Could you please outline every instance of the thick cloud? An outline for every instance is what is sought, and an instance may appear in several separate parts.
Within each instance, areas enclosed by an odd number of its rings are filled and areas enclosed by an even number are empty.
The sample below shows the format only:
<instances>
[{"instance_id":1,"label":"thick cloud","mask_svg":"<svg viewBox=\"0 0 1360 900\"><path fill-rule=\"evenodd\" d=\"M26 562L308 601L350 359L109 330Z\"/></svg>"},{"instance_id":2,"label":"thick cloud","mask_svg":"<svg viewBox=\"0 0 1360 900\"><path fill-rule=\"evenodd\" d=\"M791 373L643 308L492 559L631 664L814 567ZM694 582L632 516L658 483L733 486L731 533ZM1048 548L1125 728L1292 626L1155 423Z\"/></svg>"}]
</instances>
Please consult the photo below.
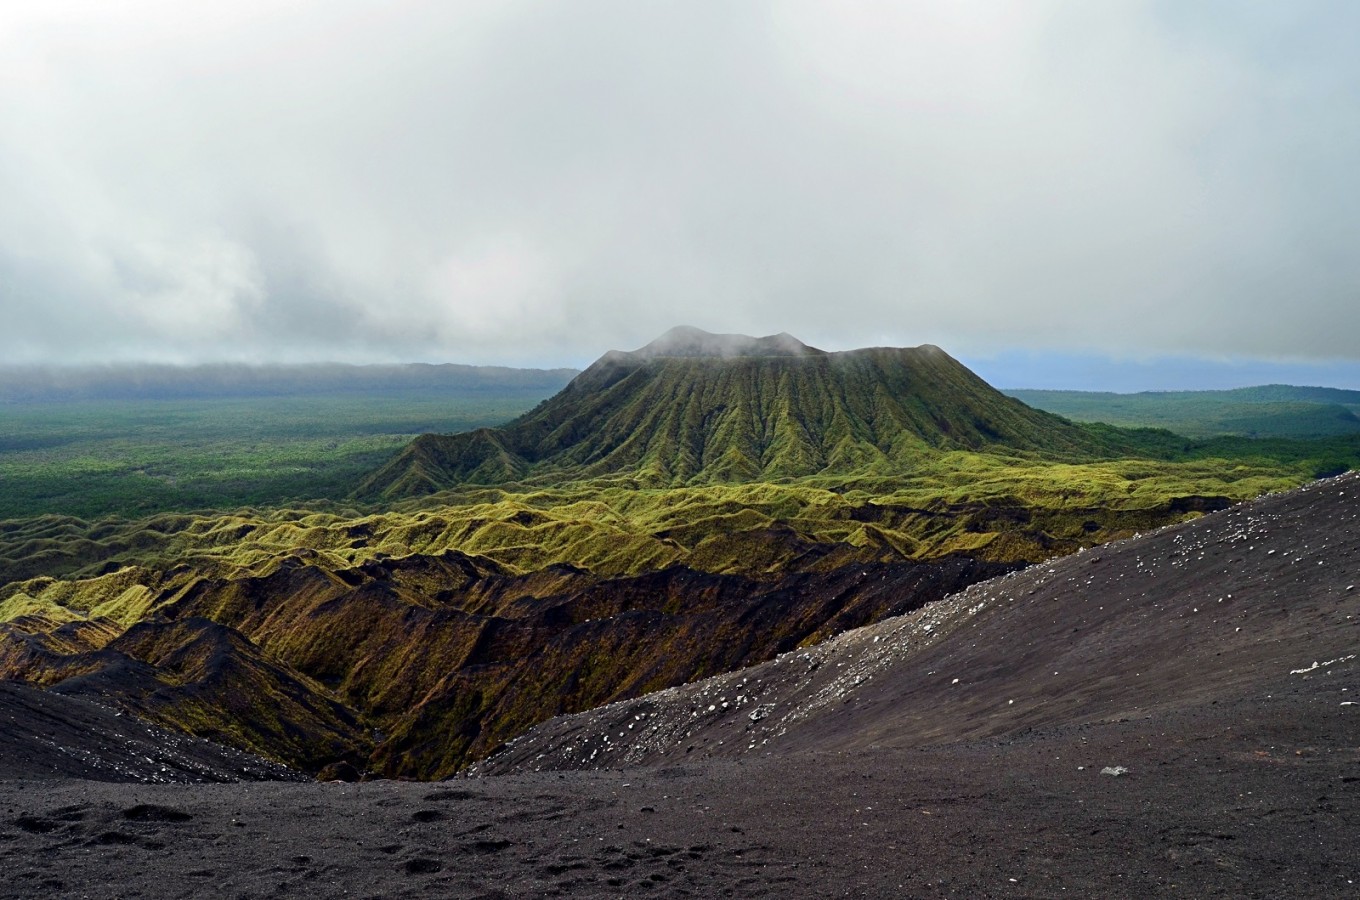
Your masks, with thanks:
<instances>
[{"instance_id":1,"label":"thick cloud","mask_svg":"<svg viewBox=\"0 0 1360 900\"><path fill-rule=\"evenodd\" d=\"M1360 198L1354 161L1360 158L1359 8L1352 4L969 2L468 2L235 2L12 0L0 7L0 350L3 361L409 359L555 364L584 362L608 347L635 347L677 322L751 334L788 330L825 348L932 341L964 355L1057 350L1140 358L1162 355L1297 360L1360 360Z\"/></svg>"}]
</instances>

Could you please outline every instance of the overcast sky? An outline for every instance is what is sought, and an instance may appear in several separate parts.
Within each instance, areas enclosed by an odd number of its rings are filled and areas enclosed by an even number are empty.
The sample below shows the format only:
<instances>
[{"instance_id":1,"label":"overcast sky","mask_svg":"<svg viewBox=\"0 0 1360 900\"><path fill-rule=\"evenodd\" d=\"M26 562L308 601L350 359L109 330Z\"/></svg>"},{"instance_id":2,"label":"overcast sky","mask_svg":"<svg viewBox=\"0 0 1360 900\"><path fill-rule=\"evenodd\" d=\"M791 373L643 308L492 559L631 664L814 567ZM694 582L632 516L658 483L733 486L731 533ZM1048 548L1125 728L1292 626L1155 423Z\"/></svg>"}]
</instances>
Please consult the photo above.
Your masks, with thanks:
<instances>
[{"instance_id":1,"label":"overcast sky","mask_svg":"<svg viewBox=\"0 0 1360 900\"><path fill-rule=\"evenodd\" d=\"M609 348L635 348L676 323L754 335L787 331L826 349L933 342L983 368L1028 360L1036 386L1065 359L1154 372L1166 358L1224 370L1360 373L1360 2L1087 2L640 2L136 0L6 0L0 6L0 361L441 361L580 366Z\"/></svg>"}]
</instances>

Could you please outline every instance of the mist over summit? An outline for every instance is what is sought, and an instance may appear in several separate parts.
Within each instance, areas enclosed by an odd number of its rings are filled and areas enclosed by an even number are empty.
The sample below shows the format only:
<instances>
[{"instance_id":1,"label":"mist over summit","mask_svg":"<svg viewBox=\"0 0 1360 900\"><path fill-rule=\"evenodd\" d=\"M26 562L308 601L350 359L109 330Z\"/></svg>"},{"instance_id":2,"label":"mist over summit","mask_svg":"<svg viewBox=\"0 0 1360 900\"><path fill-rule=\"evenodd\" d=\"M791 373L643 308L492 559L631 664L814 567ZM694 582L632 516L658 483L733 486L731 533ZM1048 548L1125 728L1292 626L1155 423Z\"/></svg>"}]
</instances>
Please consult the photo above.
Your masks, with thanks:
<instances>
[{"instance_id":1,"label":"mist over summit","mask_svg":"<svg viewBox=\"0 0 1360 900\"><path fill-rule=\"evenodd\" d=\"M538 408L502 427L452 435L424 435L360 486L357 496L390 498L427 494L463 484L500 484L542 477L561 478L625 475L644 485L751 481L825 474L886 474L910 465L924 451L1000 446L1015 451L1093 454L1103 447L1088 431L1001 394L938 347L876 348L830 353L809 346L788 334L759 337L711 334L694 328L675 328L635 352L609 351Z\"/></svg>"},{"instance_id":2,"label":"mist over summit","mask_svg":"<svg viewBox=\"0 0 1360 900\"><path fill-rule=\"evenodd\" d=\"M678 326L669 330L643 347L630 353L616 353L621 356L645 359L672 357L691 358L700 357L723 358L746 357L775 357L815 355L825 355L825 351L809 346L786 332L762 337L754 337L738 334L715 334L690 326Z\"/></svg>"}]
</instances>

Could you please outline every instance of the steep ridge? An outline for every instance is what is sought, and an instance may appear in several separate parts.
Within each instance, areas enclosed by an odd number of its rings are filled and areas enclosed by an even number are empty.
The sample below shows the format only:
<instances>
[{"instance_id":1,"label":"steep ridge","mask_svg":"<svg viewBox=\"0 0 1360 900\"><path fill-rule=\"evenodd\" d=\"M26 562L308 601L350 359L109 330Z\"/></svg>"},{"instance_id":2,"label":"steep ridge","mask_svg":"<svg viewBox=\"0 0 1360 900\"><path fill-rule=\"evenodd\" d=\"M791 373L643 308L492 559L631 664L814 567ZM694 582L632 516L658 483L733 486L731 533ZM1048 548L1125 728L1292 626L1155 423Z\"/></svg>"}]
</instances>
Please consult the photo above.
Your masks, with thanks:
<instances>
[{"instance_id":1,"label":"steep ridge","mask_svg":"<svg viewBox=\"0 0 1360 900\"><path fill-rule=\"evenodd\" d=\"M149 614L125 631L88 622L56 624L35 616L0 625L0 678L20 679L68 694L98 698L161 724L271 756L310 773L342 763L392 776L446 776L541 720L754 663L844 630L913 608L1009 568L978 560L950 558L924 563L856 564L761 578L705 573L679 565L627 578L603 578L572 566L552 566L520 576L484 559L452 552L373 561L338 570L290 556L265 573L171 581L149 600Z\"/></svg>"},{"instance_id":2,"label":"steep ridge","mask_svg":"<svg viewBox=\"0 0 1360 900\"><path fill-rule=\"evenodd\" d=\"M607 353L541 406L505 426L454 435L423 435L358 487L356 496L369 499L416 496L466 484L492 485L532 480L624 476L645 486L768 480L822 474L905 472L925 451L997 447L1012 451L1088 457L1109 452L1111 441L999 393L938 347L878 348L832 353L810 347L785 334L759 338L675 329L638 351Z\"/></svg>"},{"instance_id":3,"label":"steep ridge","mask_svg":"<svg viewBox=\"0 0 1360 900\"><path fill-rule=\"evenodd\" d=\"M1294 733L1276 736L1303 753L1341 753L1360 764L1353 738L1360 677L1360 475L1351 473L972 586L953 597L756 667L540 725L473 770L482 773L670 764L713 757L782 756L799 752L887 752L979 742L991 747L1033 732L1060 734L1142 720L1180 723L1227 713L1290 722ZM1147 763L1155 751L1129 749L1127 758Z\"/></svg>"}]
</instances>

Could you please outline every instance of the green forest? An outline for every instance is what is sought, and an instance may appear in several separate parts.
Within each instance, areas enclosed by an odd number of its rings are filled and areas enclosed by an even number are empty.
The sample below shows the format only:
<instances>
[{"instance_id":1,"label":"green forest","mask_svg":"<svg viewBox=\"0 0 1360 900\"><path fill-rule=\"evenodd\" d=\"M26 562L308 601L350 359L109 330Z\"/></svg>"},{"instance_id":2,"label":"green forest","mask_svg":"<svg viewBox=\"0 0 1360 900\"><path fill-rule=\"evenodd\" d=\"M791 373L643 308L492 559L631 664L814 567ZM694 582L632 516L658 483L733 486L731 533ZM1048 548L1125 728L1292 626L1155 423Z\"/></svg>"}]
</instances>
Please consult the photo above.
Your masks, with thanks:
<instances>
[{"instance_id":1,"label":"green forest","mask_svg":"<svg viewBox=\"0 0 1360 900\"><path fill-rule=\"evenodd\" d=\"M356 482L392 456L418 434L458 432L502 423L526 411L541 398L513 392L456 397L426 392L375 392L312 395L167 399L121 399L0 404L0 520L52 514L89 518L110 515L135 516L173 510L188 511L343 499Z\"/></svg>"},{"instance_id":2,"label":"green forest","mask_svg":"<svg viewBox=\"0 0 1360 900\"><path fill-rule=\"evenodd\" d=\"M1360 434L1360 391L1283 385L1270 385L1226 390L1146 392L1124 394L1067 390L1012 390L1005 392L1029 405L1081 422L1102 422L1118 426L1163 428L1193 438L1227 435L1250 437L1305 438Z\"/></svg>"}]
</instances>

